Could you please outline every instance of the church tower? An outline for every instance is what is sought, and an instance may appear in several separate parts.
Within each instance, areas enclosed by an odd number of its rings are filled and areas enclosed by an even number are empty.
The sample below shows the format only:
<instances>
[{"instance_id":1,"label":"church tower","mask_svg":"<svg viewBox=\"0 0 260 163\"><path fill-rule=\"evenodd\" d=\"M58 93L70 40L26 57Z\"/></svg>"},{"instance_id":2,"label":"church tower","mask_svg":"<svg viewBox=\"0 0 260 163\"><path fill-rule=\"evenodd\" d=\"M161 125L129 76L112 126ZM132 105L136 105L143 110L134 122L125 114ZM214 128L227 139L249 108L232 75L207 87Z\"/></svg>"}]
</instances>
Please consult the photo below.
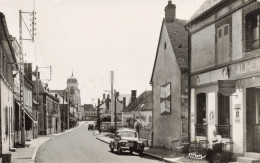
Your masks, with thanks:
<instances>
[{"instance_id":1,"label":"church tower","mask_svg":"<svg viewBox=\"0 0 260 163\"><path fill-rule=\"evenodd\" d=\"M77 110L79 110L81 106L80 90L79 90L78 86L78 82L76 78L74 77L73 72L71 77L67 79L67 86L66 90L68 91L69 95L69 101L71 105L77 108Z\"/></svg>"}]
</instances>

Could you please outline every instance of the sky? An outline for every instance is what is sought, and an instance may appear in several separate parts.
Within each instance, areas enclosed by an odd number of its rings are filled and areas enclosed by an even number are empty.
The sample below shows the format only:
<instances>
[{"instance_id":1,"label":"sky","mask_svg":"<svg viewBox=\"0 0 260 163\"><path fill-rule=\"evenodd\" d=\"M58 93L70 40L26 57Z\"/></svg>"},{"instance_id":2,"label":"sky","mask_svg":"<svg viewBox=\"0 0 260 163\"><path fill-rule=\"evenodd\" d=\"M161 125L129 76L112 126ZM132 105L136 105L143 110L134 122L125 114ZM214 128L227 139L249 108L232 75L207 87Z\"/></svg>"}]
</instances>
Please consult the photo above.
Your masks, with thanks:
<instances>
[{"instance_id":1,"label":"sky","mask_svg":"<svg viewBox=\"0 0 260 163\"><path fill-rule=\"evenodd\" d=\"M32 62L34 66L45 67L52 65L52 78L49 82L50 76L49 68L40 68L41 76L44 82L48 82L50 89L65 89L67 79L71 76L72 72L79 82L79 88L81 91L81 103L97 103L97 98L101 98L105 90L110 90L110 84L109 71L114 71L115 77L114 84L114 88L122 94L130 94L132 90L136 90L139 96L143 91L152 89L149 83L151 77L162 21L164 17L164 8L167 4L169 0L34 0L0 0L0 12L4 13L6 18L8 28L10 34L18 39L19 37L19 10L26 11L32 11L35 5L36 15L36 34L35 42L27 41L23 42L23 50L26 55L25 58L26 62ZM176 18L188 20L205 0L172 0L172 3L176 4ZM29 16L24 15L25 22L30 22ZM29 35L23 29L24 37Z\"/></svg>"}]
</instances>

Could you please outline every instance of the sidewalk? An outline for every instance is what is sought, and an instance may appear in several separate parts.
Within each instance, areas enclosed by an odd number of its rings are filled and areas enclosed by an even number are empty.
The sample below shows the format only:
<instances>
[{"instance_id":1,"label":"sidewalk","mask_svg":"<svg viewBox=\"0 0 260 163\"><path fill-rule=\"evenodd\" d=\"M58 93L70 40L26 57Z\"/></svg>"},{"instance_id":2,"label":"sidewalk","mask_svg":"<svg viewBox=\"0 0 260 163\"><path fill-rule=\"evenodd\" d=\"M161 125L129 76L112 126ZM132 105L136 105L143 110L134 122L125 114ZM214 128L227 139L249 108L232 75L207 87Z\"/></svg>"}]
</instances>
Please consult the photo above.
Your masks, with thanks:
<instances>
[{"instance_id":1,"label":"sidewalk","mask_svg":"<svg viewBox=\"0 0 260 163\"><path fill-rule=\"evenodd\" d=\"M195 163L207 163L207 161L205 160L201 160L189 159L187 155L187 157L181 156L176 156L175 152L163 149L155 148L146 148L144 152L144 154L162 161L173 163L186 163L190 162ZM96 139L97 139L105 143L109 144L112 139L113 141L113 139L106 136L107 133L102 133L99 135L95 130L94 133L96 135Z\"/></svg>"},{"instance_id":2,"label":"sidewalk","mask_svg":"<svg viewBox=\"0 0 260 163\"><path fill-rule=\"evenodd\" d=\"M61 135L66 134L78 128L78 125L77 127L67 130L62 133L55 134L51 135L41 135L37 138L30 141L26 141L26 147L24 148L16 148L16 152L9 152L12 154L11 159L13 160L10 162L15 163L34 163L37 152L40 146L50 140L55 138L56 137Z\"/></svg>"}]
</instances>

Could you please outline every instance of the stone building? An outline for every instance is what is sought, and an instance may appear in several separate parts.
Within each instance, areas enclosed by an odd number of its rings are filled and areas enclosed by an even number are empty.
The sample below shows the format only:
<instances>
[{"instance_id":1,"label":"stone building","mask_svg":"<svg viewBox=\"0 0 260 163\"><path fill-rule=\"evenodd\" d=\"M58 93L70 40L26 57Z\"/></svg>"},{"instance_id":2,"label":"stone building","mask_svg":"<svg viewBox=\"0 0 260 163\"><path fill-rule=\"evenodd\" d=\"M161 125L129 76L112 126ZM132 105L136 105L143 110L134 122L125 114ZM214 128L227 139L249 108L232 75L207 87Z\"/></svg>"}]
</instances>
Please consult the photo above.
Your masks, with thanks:
<instances>
[{"instance_id":1,"label":"stone building","mask_svg":"<svg viewBox=\"0 0 260 163\"><path fill-rule=\"evenodd\" d=\"M4 154L8 153L14 142L12 136L14 133L13 122L14 124L14 101L15 103L13 89L14 91L14 84L13 71L18 71L18 69L16 57L14 51L12 47L11 37L9 34L4 14L0 13L0 68L0 116L1 114L0 121L0 154Z\"/></svg>"},{"instance_id":2,"label":"stone building","mask_svg":"<svg viewBox=\"0 0 260 163\"><path fill-rule=\"evenodd\" d=\"M188 33L184 27L186 21L176 18L176 6L169 0L168 4L165 8L165 17L162 22L158 45L152 74L150 82L152 86L153 96L153 146L156 147L169 149L173 148L173 141L178 140L180 141L188 138Z\"/></svg>"},{"instance_id":3,"label":"stone building","mask_svg":"<svg viewBox=\"0 0 260 163\"><path fill-rule=\"evenodd\" d=\"M190 33L190 79L191 86L190 111L190 135L191 141L207 140L211 139L213 130L217 130L222 137L224 142L234 142L233 151L235 155L242 155L253 158L260 158L260 88L259 90L260 82L260 37L259 33L260 29L259 25L260 15L260 2L253 0L235 0L231 1L219 0L207 0L191 18L186 25ZM244 162L246 158L242 158L237 161Z\"/></svg>"},{"instance_id":4,"label":"stone building","mask_svg":"<svg viewBox=\"0 0 260 163\"><path fill-rule=\"evenodd\" d=\"M71 105L72 106L73 106L77 108L77 112L79 110L81 106L81 102L80 91L78 87L78 83L77 79L73 76L73 72L71 77L67 79L67 86L66 91L67 89L69 97L69 101Z\"/></svg>"}]
</instances>

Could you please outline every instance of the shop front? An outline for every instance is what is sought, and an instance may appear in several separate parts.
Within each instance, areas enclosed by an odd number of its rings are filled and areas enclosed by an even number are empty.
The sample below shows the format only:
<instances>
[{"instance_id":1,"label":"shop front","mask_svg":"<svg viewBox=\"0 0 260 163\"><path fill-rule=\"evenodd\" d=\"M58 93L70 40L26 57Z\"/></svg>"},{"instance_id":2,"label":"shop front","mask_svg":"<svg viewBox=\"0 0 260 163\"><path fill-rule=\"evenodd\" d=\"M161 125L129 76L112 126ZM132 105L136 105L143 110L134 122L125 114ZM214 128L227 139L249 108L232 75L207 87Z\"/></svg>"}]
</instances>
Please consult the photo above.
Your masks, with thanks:
<instances>
[{"instance_id":1,"label":"shop front","mask_svg":"<svg viewBox=\"0 0 260 163\"><path fill-rule=\"evenodd\" d=\"M190 130L190 135L191 141L203 141L207 142L213 136L212 131L215 130L222 136L224 142L230 142L234 143L226 148L230 149L233 153L240 154L244 154L248 152L260 153L260 58L253 58L234 63L222 68L216 69L198 74L191 75L191 93Z\"/></svg>"}]
</instances>

